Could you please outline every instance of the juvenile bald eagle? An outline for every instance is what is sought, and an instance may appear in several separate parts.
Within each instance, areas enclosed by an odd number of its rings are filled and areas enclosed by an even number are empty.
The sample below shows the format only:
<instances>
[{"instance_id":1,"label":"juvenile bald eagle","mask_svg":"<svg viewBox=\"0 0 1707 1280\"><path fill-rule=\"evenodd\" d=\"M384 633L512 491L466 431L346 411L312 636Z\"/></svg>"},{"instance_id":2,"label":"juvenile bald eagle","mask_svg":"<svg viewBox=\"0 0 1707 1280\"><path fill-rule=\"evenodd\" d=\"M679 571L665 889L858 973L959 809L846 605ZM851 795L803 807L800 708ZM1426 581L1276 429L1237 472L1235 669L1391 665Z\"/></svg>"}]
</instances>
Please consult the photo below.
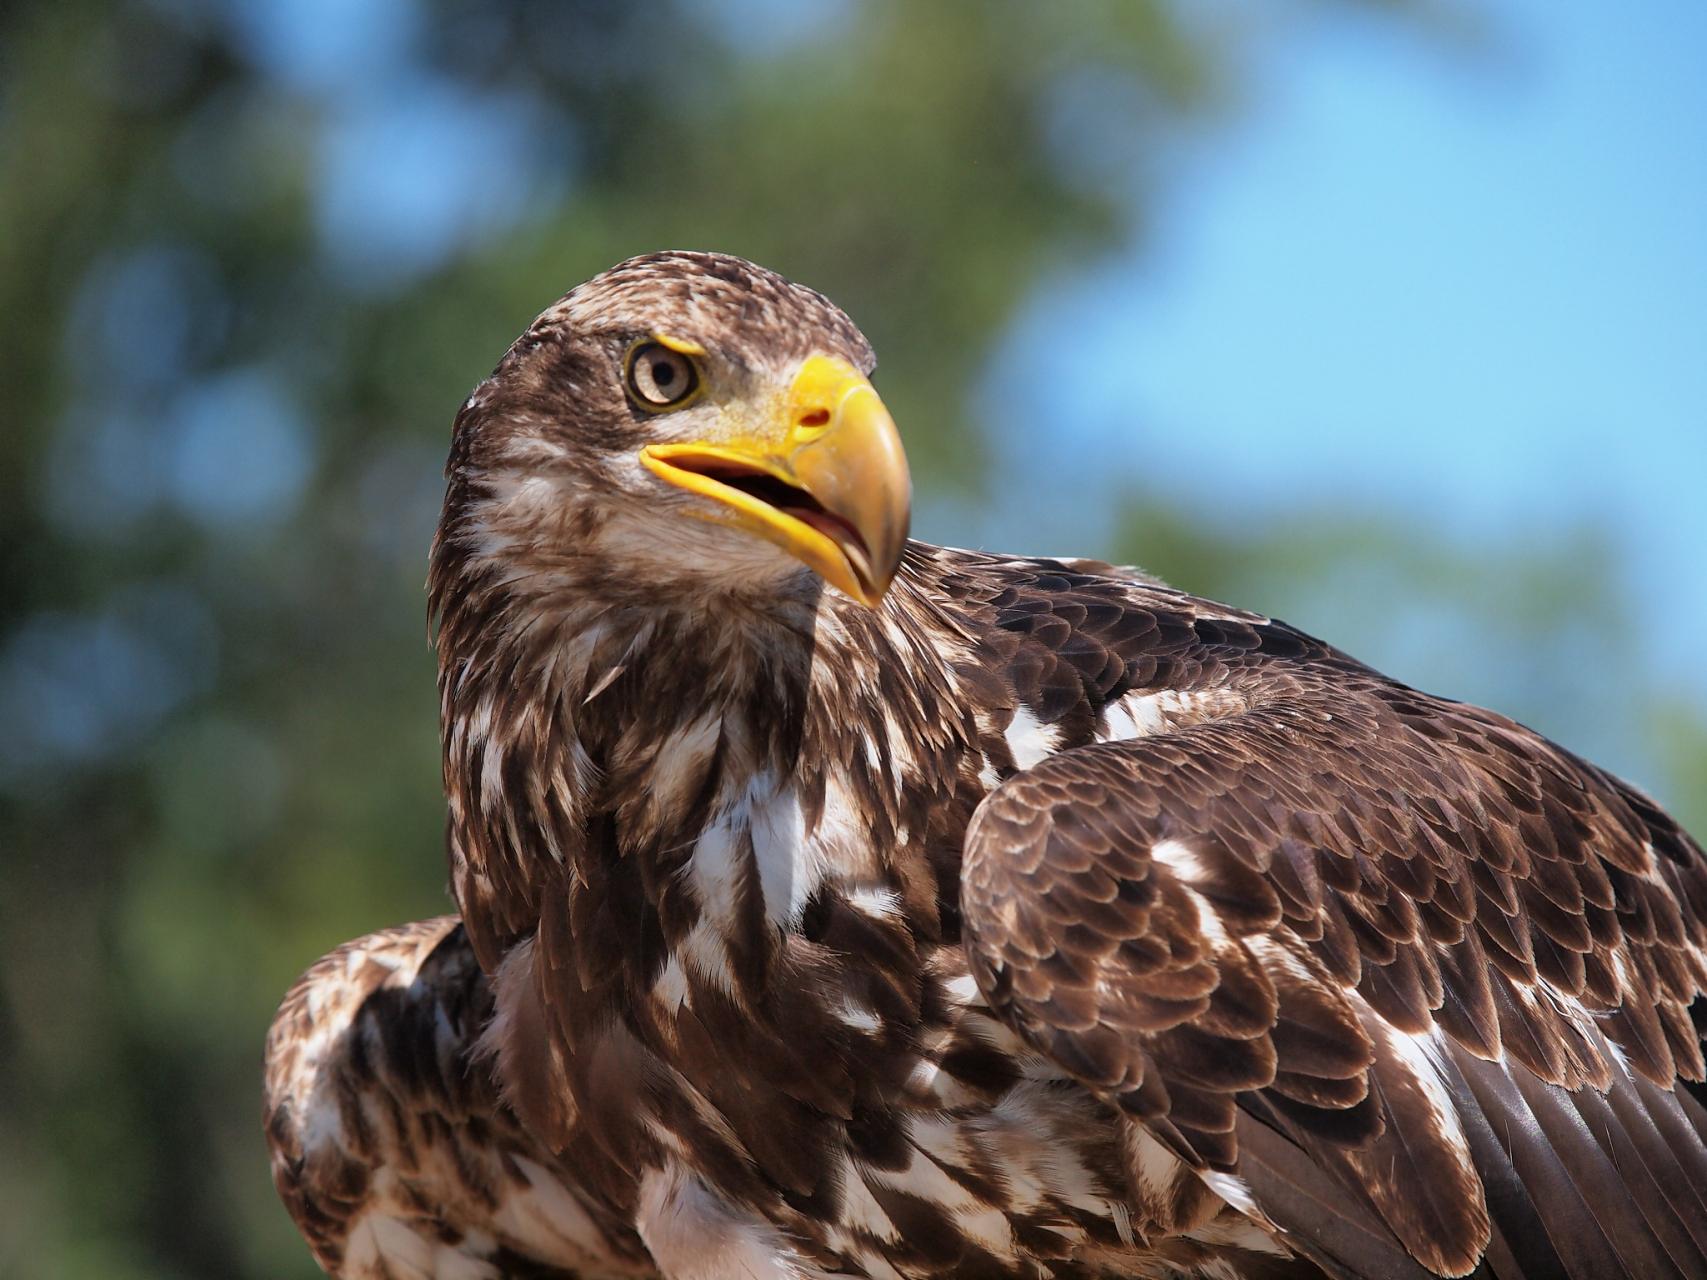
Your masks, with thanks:
<instances>
[{"instance_id":1,"label":"juvenile bald eagle","mask_svg":"<svg viewBox=\"0 0 1707 1280\"><path fill-rule=\"evenodd\" d=\"M627 261L567 294L519 339L458 413L432 567L454 917L351 942L311 968L286 999L268 1043L268 1132L280 1191L325 1269L343 1277L662 1276L672 1280L941 1277L1707 1277L1707 1117L1686 1083L1703 1080L1707 873L1701 848L1642 793L1506 718L1408 689L1293 628L1099 563L1006 558L907 542L910 482L895 427L867 379L874 357L854 324L824 297L732 257L670 252Z\"/></svg>"}]
</instances>

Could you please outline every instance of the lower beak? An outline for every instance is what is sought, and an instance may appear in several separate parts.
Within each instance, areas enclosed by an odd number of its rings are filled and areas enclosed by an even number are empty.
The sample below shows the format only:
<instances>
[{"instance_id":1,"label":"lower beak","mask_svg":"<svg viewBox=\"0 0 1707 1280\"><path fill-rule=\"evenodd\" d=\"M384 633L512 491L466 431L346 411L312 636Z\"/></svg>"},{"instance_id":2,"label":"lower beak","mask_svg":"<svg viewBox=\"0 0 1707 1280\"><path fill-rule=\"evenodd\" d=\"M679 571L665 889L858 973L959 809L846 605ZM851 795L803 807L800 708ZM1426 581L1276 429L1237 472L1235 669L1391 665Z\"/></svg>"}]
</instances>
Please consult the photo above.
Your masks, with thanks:
<instances>
[{"instance_id":1,"label":"lower beak","mask_svg":"<svg viewBox=\"0 0 1707 1280\"><path fill-rule=\"evenodd\" d=\"M833 357L813 356L802 365L788 391L779 397L759 433L724 440L645 446L639 460L663 480L722 503L718 518L781 546L850 597L873 607L882 599L899 566L909 526L911 489L906 459L894 423L871 384L851 365Z\"/></svg>"}]
</instances>

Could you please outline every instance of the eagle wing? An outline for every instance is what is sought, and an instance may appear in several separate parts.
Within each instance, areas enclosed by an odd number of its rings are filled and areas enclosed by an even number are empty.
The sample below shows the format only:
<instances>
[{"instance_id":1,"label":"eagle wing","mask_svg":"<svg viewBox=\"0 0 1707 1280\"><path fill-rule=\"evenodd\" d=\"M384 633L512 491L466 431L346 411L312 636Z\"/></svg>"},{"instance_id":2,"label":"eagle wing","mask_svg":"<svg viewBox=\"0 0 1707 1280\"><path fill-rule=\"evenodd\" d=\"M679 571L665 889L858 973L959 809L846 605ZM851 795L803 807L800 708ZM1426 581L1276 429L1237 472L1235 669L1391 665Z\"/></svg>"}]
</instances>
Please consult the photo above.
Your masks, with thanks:
<instances>
[{"instance_id":1,"label":"eagle wing","mask_svg":"<svg viewBox=\"0 0 1707 1280\"><path fill-rule=\"evenodd\" d=\"M656 1275L631 1231L602 1215L550 1153L531 1138L501 1099L477 1037L492 1015L492 997L460 921L449 916L386 930L345 944L314 964L287 993L266 1043L266 1127L276 1187L323 1269L346 1280L419 1280L442 1275L570 1280Z\"/></svg>"},{"instance_id":2,"label":"eagle wing","mask_svg":"<svg viewBox=\"0 0 1707 1280\"><path fill-rule=\"evenodd\" d=\"M1033 720L1095 715L1103 725L1150 683L1221 713L1150 725L1147 734L1064 749L1007 778L981 805L965 837L961 910L970 966L990 1006L1040 1052L1129 1116L1230 1200L1251 1202L1332 1275L1466 1275L1485 1255L1499 1276L1707 1276L1707 1116L1678 1079L1702 1080L1697 998L1707 986L1707 868L1700 847L1642 794L1504 717L1409 690L1277 623L1144 588L1040 571L994 599L1011 668L1031 672Z\"/></svg>"}]
</instances>

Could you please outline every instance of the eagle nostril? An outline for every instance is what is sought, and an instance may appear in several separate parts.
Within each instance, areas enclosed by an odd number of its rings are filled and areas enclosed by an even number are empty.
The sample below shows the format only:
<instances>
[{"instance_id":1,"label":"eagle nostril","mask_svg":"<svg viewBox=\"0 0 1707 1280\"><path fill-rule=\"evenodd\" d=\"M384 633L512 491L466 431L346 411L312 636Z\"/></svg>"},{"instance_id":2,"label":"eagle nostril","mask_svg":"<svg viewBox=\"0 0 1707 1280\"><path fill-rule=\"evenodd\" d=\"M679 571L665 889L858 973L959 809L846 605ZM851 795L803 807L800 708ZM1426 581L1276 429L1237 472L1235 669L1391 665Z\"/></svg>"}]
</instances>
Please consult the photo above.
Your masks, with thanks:
<instances>
[{"instance_id":1,"label":"eagle nostril","mask_svg":"<svg viewBox=\"0 0 1707 1280\"><path fill-rule=\"evenodd\" d=\"M802 414L798 421L798 425L805 427L821 427L827 425L830 419L830 413L828 409L821 408Z\"/></svg>"}]
</instances>

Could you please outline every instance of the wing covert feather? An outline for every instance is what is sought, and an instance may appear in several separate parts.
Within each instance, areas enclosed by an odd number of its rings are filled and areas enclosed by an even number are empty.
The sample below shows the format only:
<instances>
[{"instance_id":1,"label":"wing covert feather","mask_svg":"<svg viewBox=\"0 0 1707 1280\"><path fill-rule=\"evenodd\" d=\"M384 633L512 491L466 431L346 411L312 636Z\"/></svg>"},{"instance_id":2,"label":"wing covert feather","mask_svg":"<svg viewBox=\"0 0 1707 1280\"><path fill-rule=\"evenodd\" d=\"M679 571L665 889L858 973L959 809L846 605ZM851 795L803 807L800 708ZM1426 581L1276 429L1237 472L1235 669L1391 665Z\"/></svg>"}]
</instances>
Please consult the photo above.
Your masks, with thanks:
<instances>
[{"instance_id":1,"label":"wing covert feather","mask_svg":"<svg viewBox=\"0 0 1707 1280\"><path fill-rule=\"evenodd\" d=\"M582 1194L568 1171L525 1129L503 1099L477 1038L492 1015L492 995L462 924L453 916L383 930L343 945L312 966L288 993L270 1029L266 1052L266 1130L276 1187L323 1269L345 1280L382 1280L401 1275L461 1275L548 1280L640 1280L656 1274L629 1228Z\"/></svg>"},{"instance_id":2,"label":"wing covert feather","mask_svg":"<svg viewBox=\"0 0 1707 1280\"><path fill-rule=\"evenodd\" d=\"M1032 1044L1204 1171L1239 1169L1239 1126L1227 1132L1228 1106L1255 1106L1343 1187L1358 1187L1412 1255L1438 1274L1467 1274L1493 1238L1473 1146L1435 1061L1445 1050L1521 1075L1536 1104L1585 1088L1608 1091L1623 1069L1664 1091L1703 1072L1690 1006L1707 986L1702 918L1707 886L1700 847L1640 793L1499 715L1421 695L1321 649L1269 679L1270 697L1245 696L1230 713L1139 737L1072 747L1008 777L979 807L965 839L961 901L970 965L991 1006ZM1587 1168L1598 1159L1559 1119L1558 1140ZM1638 1234L1688 1236L1650 1216ZM1649 1181L1633 1189L1652 1207L1665 1199Z\"/></svg>"}]
</instances>

